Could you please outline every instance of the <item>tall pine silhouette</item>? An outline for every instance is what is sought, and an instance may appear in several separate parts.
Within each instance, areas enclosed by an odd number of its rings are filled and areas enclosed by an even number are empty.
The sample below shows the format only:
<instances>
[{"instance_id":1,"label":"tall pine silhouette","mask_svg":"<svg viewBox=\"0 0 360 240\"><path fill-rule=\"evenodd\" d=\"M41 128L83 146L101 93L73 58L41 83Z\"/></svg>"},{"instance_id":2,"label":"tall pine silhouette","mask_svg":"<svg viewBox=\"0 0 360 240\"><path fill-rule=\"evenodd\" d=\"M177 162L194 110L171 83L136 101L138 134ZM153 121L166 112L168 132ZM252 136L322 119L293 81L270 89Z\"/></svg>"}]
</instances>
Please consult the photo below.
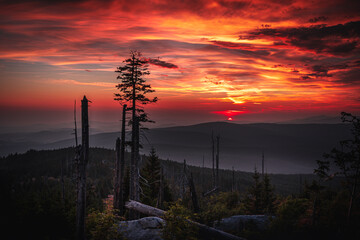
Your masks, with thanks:
<instances>
[{"instance_id":1,"label":"tall pine silhouette","mask_svg":"<svg viewBox=\"0 0 360 240\"><path fill-rule=\"evenodd\" d=\"M115 86L119 89L119 93L115 93L115 100L120 102L122 104L127 104L132 114L130 122L129 122L132 126L131 150L130 181L129 198L133 200L140 201L139 174L139 127L142 122L149 122L149 119L142 106L144 105L158 101L156 97L151 99L146 96L146 94L154 92L149 84L146 84L145 76L150 74L147 68L147 61L141 57L141 53L137 51L131 51L129 59L124 60L124 65L117 68L115 72L119 73L117 78L121 82ZM130 218L136 218L136 213L130 212Z\"/></svg>"}]
</instances>

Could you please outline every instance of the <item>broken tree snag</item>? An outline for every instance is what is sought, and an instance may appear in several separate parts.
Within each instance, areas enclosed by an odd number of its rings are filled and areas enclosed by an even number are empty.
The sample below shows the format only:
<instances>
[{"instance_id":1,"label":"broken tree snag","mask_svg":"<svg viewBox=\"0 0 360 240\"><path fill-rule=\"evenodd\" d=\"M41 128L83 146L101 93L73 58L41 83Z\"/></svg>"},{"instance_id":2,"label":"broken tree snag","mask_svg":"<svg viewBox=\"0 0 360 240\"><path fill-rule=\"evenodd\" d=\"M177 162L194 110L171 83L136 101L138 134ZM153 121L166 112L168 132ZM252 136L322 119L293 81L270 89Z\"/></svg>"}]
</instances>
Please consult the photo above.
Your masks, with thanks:
<instances>
[{"instance_id":1,"label":"broken tree snag","mask_svg":"<svg viewBox=\"0 0 360 240\"><path fill-rule=\"evenodd\" d=\"M190 223L198 227L199 229L199 233L201 237L201 239L206 239L227 240L246 240L243 238L241 238L233 235L214 228L190 220L186 220ZM166 212L160 209L146 205L136 201L130 200L125 205L126 208L137 211L146 215L155 216L162 218L165 216Z\"/></svg>"},{"instance_id":2,"label":"broken tree snag","mask_svg":"<svg viewBox=\"0 0 360 240\"><path fill-rule=\"evenodd\" d=\"M160 170L160 179L159 190L157 204L156 206L160 208L163 208L164 194L164 177L163 168L161 165Z\"/></svg>"},{"instance_id":3,"label":"broken tree snag","mask_svg":"<svg viewBox=\"0 0 360 240\"><path fill-rule=\"evenodd\" d=\"M125 126L126 116L127 106L125 103L123 106L122 125L121 136L120 155L120 182L119 201L119 205L120 215L123 215L124 213L124 176L125 162Z\"/></svg>"},{"instance_id":4,"label":"broken tree snag","mask_svg":"<svg viewBox=\"0 0 360 240\"><path fill-rule=\"evenodd\" d=\"M212 173L213 187L216 187L215 172L215 142L213 132L212 133L211 137L212 149Z\"/></svg>"},{"instance_id":5,"label":"broken tree snag","mask_svg":"<svg viewBox=\"0 0 360 240\"><path fill-rule=\"evenodd\" d=\"M63 161L65 160L61 159L61 176L60 180L61 186L61 194L62 204L66 203L65 202L65 192L64 177L64 168L63 164L64 165Z\"/></svg>"},{"instance_id":6,"label":"broken tree snag","mask_svg":"<svg viewBox=\"0 0 360 240\"><path fill-rule=\"evenodd\" d=\"M120 207L119 201L120 199L120 163L121 159L120 158L120 138L117 138L116 141L116 148L115 146L116 151L116 155L115 170L114 189L114 200L113 205L114 209L118 209L119 211Z\"/></svg>"},{"instance_id":7,"label":"broken tree snag","mask_svg":"<svg viewBox=\"0 0 360 240\"><path fill-rule=\"evenodd\" d=\"M219 148L220 136L219 134L216 138L217 147L216 160L216 186L219 186Z\"/></svg>"},{"instance_id":8,"label":"broken tree snag","mask_svg":"<svg viewBox=\"0 0 360 240\"><path fill-rule=\"evenodd\" d=\"M264 161L265 163L264 155L264 151L262 151L262 180L264 180Z\"/></svg>"},{"instance_id":9,"label":"broken tree snag","mask_svg":"<svg viewBox=\"0 0 360 240\"><path fill-rule=\"evenodd\" d=\"M88 101L85 95L81 105L82 113L82 143L81 152L78 165L78 170L77 187L78 185L77 194L77 210L76 221L77 239L81 240L85 239L85 226L86 204L86 167L88 162L89 154L89 134L88 111Z\"/></svg>"},{"instance_id":10,"label":"broken tree snag","mask_svg":"<svg viewBox=\"0 0 360 240\"><path fill-rule=\"evenodd\" d=\"M186 166L186 161L184 158L183 167L183 172L182 181L181 185L182 183L182 187L181 198L183 199L185 198L186 188L187 179L186 172L187 164Z\"/></svg>"},{"instance_id":11,"label":"broken tree snag","mask_svg":"<svg viewBox=\"0 0 360 240\"><path fill-rule=\"evenodd\" d=\"M75 126L74 127L75 143L75 147L78 147L78 143L77 128L76 113L76 101L75 99L74 108L74 122Z\"/></svg>"},{"instance_id":12,"label":"broken tree snag","mask_svg":"<svg viewBox=\"0 0 360 240\"><path fill-rule=\"evenodd\" d=\"M134 193L135 195L133 199L136 201L140 201L140 192L139 177L140 173L139 168L140 157L139 152L139 127L140 121L139 117L136 117L135 120L136 131L135 136L136 136L135 147L135 166L134 185ZM139 219L140 217L139 213L135 211L134 215L134 219Z\"/></svg>"},{"instance_id":13,"label":"broken tree snag","mask_svg":"<svg viewBox=\"0 0 360 240\"><path fill-rule=\"evenodd\" d=\"M192 173L190 173L190 177L188 182L189 184L190 191L193 204L195 214L196 213L198 213L200 209L199 206L196 192L194 183Z\"/></svg>"},{"instance_id":14,"label":"broken tree snag","mask_svg":"<svg viewBox=\"0 0 360 240\"><path fill-rule=\"evenodd\" d=\"M232 192L235 192L235 174L234 165L232 168Z\"/></svg>"}]
</instances>

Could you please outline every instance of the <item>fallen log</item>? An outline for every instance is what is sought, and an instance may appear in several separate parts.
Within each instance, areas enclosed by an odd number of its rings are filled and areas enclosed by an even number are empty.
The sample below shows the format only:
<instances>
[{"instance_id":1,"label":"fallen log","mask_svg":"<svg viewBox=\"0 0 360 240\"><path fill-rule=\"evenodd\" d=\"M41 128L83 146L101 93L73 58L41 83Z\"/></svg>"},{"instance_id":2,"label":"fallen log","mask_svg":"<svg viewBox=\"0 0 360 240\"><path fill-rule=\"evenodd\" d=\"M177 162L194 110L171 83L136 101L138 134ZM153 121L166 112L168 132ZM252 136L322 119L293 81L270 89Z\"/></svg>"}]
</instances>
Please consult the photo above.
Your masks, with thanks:
<instances>
[{"instance_id":1,"label":"fallen log","mask_svg":"<svg viewBox=\"0 0 360 240\"><path fill-rule=\"evenodd\" d=\"M228 240L245 240L244 238L238 237L233 235L214 228L190 220L186 220L192 224L193 224L199 228L199 233L202 238L207 239ZM134 210L147 215L161 217L159 218L164 218L166 211L150 206L141 203L136 201L130 200L126 202L125 207L129 209Z\"/></svg>"},{"instance_id":2,"label":"fallen log","mask_svg":"<svg viewBox=\"0 0 360 240\"><path fill-rule=\"evenodd\" d=\"M156 216L162 218L164 217L165 213L166 212L162 210L145 204L143 204L139 202L133 200L129 200L129 201L125 203L125 207L132 210L135 210L146 215L152 216Z\"/></svg>"}]
</instances>

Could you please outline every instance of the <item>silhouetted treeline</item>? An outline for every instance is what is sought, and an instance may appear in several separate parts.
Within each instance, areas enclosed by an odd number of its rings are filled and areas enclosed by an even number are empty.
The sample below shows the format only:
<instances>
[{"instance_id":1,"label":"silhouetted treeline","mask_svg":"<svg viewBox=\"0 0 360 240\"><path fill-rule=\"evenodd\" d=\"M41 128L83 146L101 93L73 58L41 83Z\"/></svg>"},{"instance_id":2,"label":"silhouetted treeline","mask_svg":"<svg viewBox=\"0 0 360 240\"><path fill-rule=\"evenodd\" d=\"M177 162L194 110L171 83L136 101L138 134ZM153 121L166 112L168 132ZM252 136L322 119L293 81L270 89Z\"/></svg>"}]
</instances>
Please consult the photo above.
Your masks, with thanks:
<instances>
[{"instance_id":1,"label":"silhouetted treeline","mask_svg":"<svg viewBox=\"0 0 360 240\"><path fill-rule=\"evenodd\" d=\"M30 150L24 154L13 154L0 159L0 185L2 208L1 225L11 233L14 238L33 238L70 239L74 237L76 195L73 162L75 152L73 147L63 149L38 151ZM311 232L322 228L326 229L338 225L340 230L345 228L338 222L346 212L342 208L347 205L346 192L338 191L339 182L333 181L320 193L316 195L311 184L317 177L311 174L296 174L292 175L274 174L269 174L270 184L275 187L274 193L276 197L272 211L277 217L272 230L276 233L270 233L276 236L277 231L286 233L299 231L308 234L307 230L310 226ZM259 209L253 213L246 200L250 193L249 189L254 183L254 173L235 171L233 176L232 170L219 170L219 190L211 196L203 197L203 193L212 189L212 169L192 166L188 166L187 171L191 172L199 201L201 222L210 224L217 219L237 214L252 214L265 213L265 209ZM87 169L87 208L90 213L95 210L104 211L104 199L107 199L109 194L113 194L114 169L115 165L115 151L102 148L90 148L90 157ZM173 200L183 197L182 204L192 210L192 203L188 186L185 186L185 195L181 196L182 186L183 164L167 160L161 160L160 165L163 170L164 180L169 187ZM128 173L130 154L125 153L125 164ZM141 156L141 169L146 165L147 157ZM318 207L313 211L314 196L317 195ZM354 208L354 216L358 216L358 200ZM125 185L128 186L129 176L125 176ZM167 208L172 204L166 203L163 207ZM311 225L314 218L316 223ZM156 201L152 204L160 205ZM160 171L159 165L155 168ZM62 185L61 176L64 180Z\"/></svg>"}]
</instances>

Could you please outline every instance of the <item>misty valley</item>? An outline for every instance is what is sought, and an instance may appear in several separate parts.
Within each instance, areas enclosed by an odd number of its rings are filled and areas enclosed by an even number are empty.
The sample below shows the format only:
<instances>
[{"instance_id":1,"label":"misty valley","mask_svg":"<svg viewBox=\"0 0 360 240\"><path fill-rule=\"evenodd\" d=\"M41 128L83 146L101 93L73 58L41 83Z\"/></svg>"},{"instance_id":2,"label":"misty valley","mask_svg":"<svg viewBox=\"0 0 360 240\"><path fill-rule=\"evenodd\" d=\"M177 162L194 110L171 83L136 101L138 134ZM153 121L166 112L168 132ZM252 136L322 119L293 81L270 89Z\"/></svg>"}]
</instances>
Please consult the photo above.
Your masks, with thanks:
<instances>
[{"instance_id":1,"label":"misty valley","mask_svg":"<svg viewBox=\"0 0 360 240\"><path fill-rule=\"evenodd\" d=\"M86 237L90 239L287 239L324 239L337 239L341 236L351 238L357 231L359 208L358 198L354 201L350 225L346 221L349 193L346 189L346 180L344 176L338 176L325 180L313 173L317 166L316 160L322 159L322 153L328 152L342 140L351 137L351 124L238 124L222 122L215 122L188 126L150 129L142 133L145 139L139 160L140 176L140 194L139 203L165 211L162 216L155 213L141 212L137 220L130 221L129 208L122 207L120 214L114 207L114 198L117 154L113 140L120 136L119 132L99 133L90 136L89 160L86 169ZM76 150L70 128L32 133L5 133L0 136L11 148L1 145L2 156L0 160L2 202L4 207L2 223L14 238L59 239L76 239L76 195L77 189ZM129 196L131 153L126 146L124 160L123 204L132 200ZM219 153L214 140L214 132L219 135ZM219 170L211 165L213 156L219 163ZM24 142L37 149L24 151ZM7 154L10 150L24 152ZM213 232L203 226L222 232ZM22 231L14 230L21 225ZM127 139L132 134L127 132Z\"/></svg>"}]
</instances>

